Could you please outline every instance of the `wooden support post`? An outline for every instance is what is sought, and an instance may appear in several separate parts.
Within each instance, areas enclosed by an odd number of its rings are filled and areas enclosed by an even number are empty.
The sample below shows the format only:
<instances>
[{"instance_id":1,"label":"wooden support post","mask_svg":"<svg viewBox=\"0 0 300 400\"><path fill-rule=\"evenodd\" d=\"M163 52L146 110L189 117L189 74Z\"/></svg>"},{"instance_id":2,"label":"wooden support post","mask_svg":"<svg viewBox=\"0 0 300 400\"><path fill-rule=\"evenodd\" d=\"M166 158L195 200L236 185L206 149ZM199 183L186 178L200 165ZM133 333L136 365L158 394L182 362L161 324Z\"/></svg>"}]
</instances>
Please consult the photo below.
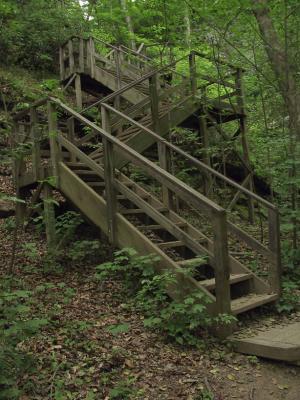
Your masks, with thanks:
<instances>
[{"instance_id":1,"label":"wooden support post","mask_svg":"<svg viewBox=\"0 0 300 400\"><path fill-rule=\"evenodd\" d=\"M82 101L82 93L81 82L81 78L80 74L76 74L75 81L75 86L76 102L77 108L80 110L82 110L83 106Z\"/></svg>"},{"instance_id":2,"label":"wooden support post","mask_svg":"<svg viewBox=\"0 0 300 400\"><path fill-rule=\"evenodd\" d=\"M68 140L72 143L74 143L75 139L75 119L72 117L67 120ZM75 153L70 153L71 158L70 159L71 162L75 162L76 160L76 156L73 154Z\"/></svg>"},{"instance_id":3,"label":"wooden support post","mask_svg":"<svg viewBox=\"0 0 300 400\"><path fill-rule=\"evenodd\" d=\"M209 134L208 132L206 116L204 107L203 107L200 112L201 112L199 119L199 128L202 139L202 143L204 151L203 161L210 167L211 167L211 162L209 154L209 148L210 144L209 139ZM207 197L212 186L212 179L211 174L207 173L205 174L204 175L204 192Z\"/></svg>"},{"instance_id":4,"label":"wooden support post","mask_svg":"<svg viewBox=\"0 0 300 400\"><path fill-rule=\"evenodd\" d=\"M168 172L170 172L170 150L166 145L165 143L161 142L157 142L158 152L159 163L160 167ZM174 209L173 204L173 198L172 193L166 186L162 185L162 196L164 205L169 209Z\"/></svg>"},{"instance_id":5,"label":"wooden support post","mask_svg":"<svg viewBox=\"0 0 300 400\"><path fill-rule=\"evenodd\" d=\"M197 85L196 70L195 53L192 51L189 55L189 63L190 77L192 94L195 95L197 90Z\"/></svg>"},{"instance_id":6,"label":"wooden support post","mask_svg":"<svg viewBox=\"0 0 300 400\"><path fill-rule=\"evenodd\" d=\"M245 177L250 173L250 177L248 185L248 189L252 191L254 190L253 175L251 170L250 163L249 150L246 135L247 131L246 118L246 113L244 101L244 91L243 87L242 76L243 72L241 68L236 68L236 85L237 99L238 111L241 115L239 119L240 130L241 136L241 140L243 151L244 160L246 165L245 168ZM249 222L253 224L255 219L254 208L254 203L252 198L248 196Z\"/></svg>"},{"instance_id":7,"label":"wooden support post","mask_svg":"<svg viewBox=\"0 0 300 400\"><path fill-rule=\"evenodd\" d=\"M280 294L281 292L281 277L282 273L281 264L280 234L280 230L279 213L277 209L268 209L269 235L269 248L273 254L273 258L270 263L269 280L270 285L272 292Z\"/></svg>"},{"instance_id":8,"label":"wooden support post","mask_svg":"<svg viewBox=\"0 0 300 400\"><path fill-rule=\"evenodd\" d=\"M103 106L101 106L101 117L102 127L106 132L111 133L111 122L109 113L107 109Z\"/></svg>"},{"instance_id":9,"label":"wooden support post","mask_svg":"<svg viewBox=\"0 0 300 400\"><path fill-rule=\"evenodd\" d=\"M69 70L70 68L69 75L70 75L75 72L74 69L74 59L73 44L72 40L69 40L68 42L69 58Z\"/></svg>"},{"instance_id":10,"label":"wooden support post","mask_svg":"<svg viewBox=\"0 0 300 400\"><path fill-rule=\"evenodd\" d=\"M92 37L90 37L89 40L89 52L90 64L91 78L94 78L95 72L95 46L94 41Z\"/></svg>"},{"instance_id":11,"label":"wooden support post","mask_svg":"<svg viewBox=\"0 0 300 400\"><path fill-rule=\"evenodd\" d=\"M79 45L79 72L82 73L84 72L84 42L83 38L80 38Z\"/></svg>"},{"instance_id":12,"label":"wooden support post","mask_svg":"<svg viewBox=\"0 0 300 400\"><path fill-rule=\"evenodd\" d=\"M57 114L55 105L49 101L48 101L47 105L48 123L49 139L50 145L51 163L53 176L55 177L56 181L56 185L58 185L58 163L60 160L60 152L58 144L56 139L57 139L58 132L57 123Z\"/></svg>"},{"instance_id":13,"label":"wooden support post","mask_svg":"<svg viewBox=\"0 0 300 400\"><path fill-rule=\"evenodd\" d=\"M38 129L38 119L37 112L35 107L30 108L30 131L31 139L33 143L32 146L32 166L34 177L36 181L40 179L41 177L41 160L40 141Z\"/></svg>"},{"instance_id":14,"label":"wooden support post","mask_svg":"<svg viewBox=\"0 0 300 400\"><path fill-rule=\"evenodd\" d=\"M49 252L52 252L54 249L56 240L55 233L56 235L55 222L55 215L54 204L52 194L52 187L47 183L46 182L43 186L43 194L44 216L44 223L45 223L47 243Z\"/></svg>"},{"instance_id":15,"label":"wooden support post","mask_svg":"<svg viewBox=\"0 0 300 400\"><path fill-rule=\"evenodd\" d=\"M122 80L121 73L120 52L119 50L118 50L116 51L115 52L115 57L116 75L116 88L117 90L121 88L122 83L121 78ZM114 100L114 107L118 110L120 110L120 96L116 96Z\"/></svg>"},{"instance_id":16,"label":"wooden support post","mask_svg":"<svg viewBox=\"0 0 300 400\"><path fill-rule=\"evenodd\" d=\"M149 82L149 87L151 104L152 122L153 120L154 131L159 134L159 105L158 84L158 75L157 73L150 77Z\"/></svg>"},{"instance_id":17,"label":"wooden support post","mask_svg":"<svg viewBox=\"0 0 300 400\"><path fill-rule=\"evenodd\" d=\"M105 192L105 196L107 211L108 232L108 236L109 240L113 247L116 245L116 221L115 221L117 206L116 194L114 186L115 173L114 162L113 144L106 138L103 137L104 163Z\"/></svg>"},{"instance_id":18,"label":"wooden support post","mask_svg":"<svg viewBox=\"0 0 300 400\"><path fill-rule=\"evenodd\" d=\"M213 238L214 260L215 284L216 310L217 314L231 314L231 304L230 285L229 281L230 275L228 248L227 225L225 209L222 211L215 211L212 216L212 220L214 239ZM222 324L217 327L219 337L227 337L232 331L232 326Z\"/></svg>"}]
</instances>

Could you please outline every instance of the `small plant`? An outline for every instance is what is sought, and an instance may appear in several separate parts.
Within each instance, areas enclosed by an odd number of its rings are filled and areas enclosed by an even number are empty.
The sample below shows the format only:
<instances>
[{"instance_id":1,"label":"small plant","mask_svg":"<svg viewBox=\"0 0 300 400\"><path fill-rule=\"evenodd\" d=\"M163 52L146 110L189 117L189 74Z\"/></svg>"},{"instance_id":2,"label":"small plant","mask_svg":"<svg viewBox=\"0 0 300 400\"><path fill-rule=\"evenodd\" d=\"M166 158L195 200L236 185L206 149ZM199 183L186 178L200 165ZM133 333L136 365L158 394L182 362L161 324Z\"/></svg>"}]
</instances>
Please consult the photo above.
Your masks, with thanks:
<instances>
[{"instance_id":1,"label":"small plant","mask_svg":"<svg viewBox=\"0 0 300 400\"><path fill-rule=\"evenodd\" d=\"M115 253L115 258L113 262L103 264L97 267L96 278L101 281L117 276L123 278L126 289L133 293L133 302L135 307L145 315L144 324L148 328L160 330L165 333L167 337L181 344L200 345L200 341L195 334L200 327L207 327L216 321L208 315L206 308L210 300L203 292L199 291L189 294L180 300L174 300L169 297L168 293L168 289L172 287L174 292L176 281L175 275L168 270L158 275L155 271L154 266L159 258L151 255L145 256L137 256L137 253L131 249L124 249ZM219 316L219 320L215 322L232 323L232 317L228 316ZM118 325L116 328L118 332Z\"/></svg>"},{"instance_id":2,"label":"small plant","mask_svg":"<svg viewBox=\"0 0 300 400\"><path fill-rule=\"evenodd\" d=\"M299 284L296 283L291 280L286 280L282 285L282 294L276 306L277 310L279 313L290 312L296 310L300 305L300 301Z\"/></svg>"},{"instance_id":3,"label":"small plant","mask_svg":"<svg viewBox=\"0 0 300 400\"><path fill-rule=\"evenodd\" d=\"M0 345L0 399L19 399L20 391L17 386L17 382L20 376L30 369L33 365L32 361L32 357L28 355L20 349L19 345L27 338L37 333L39 329L47 323L47 319L32 319L30 316L30 309L29 304L31 296L31 292L26 290L12 290L9 285L3 285L0 289L0 305L1 309L0 326L0 334L1 338Z\"/></svg>"},{"instance_id":4,"label":"small plant","mask_svg":"<svg viewBox=\"0 0 300 400\"><path fill-rule=\"evenodd\" d=\"M131 399L136 393L136 391L132 386L133 381L129 379L127 380L121 381L116 384L109 392L109 397L110 399L121 400Z\"/></svg>"}]
</instances>

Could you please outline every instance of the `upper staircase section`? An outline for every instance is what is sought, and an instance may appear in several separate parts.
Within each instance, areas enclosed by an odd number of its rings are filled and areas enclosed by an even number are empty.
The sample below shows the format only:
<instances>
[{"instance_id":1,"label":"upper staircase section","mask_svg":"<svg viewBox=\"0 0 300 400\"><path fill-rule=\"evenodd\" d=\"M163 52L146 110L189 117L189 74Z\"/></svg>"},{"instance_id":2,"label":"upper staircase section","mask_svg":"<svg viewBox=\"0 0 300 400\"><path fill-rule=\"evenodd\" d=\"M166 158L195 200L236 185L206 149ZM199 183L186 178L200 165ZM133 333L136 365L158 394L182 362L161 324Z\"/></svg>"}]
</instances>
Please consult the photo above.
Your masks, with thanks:
<instances>
[{"instance_id":1,"label":"upper staircase section","mask_svg":"<svg viewBox=\"0 0 300 400\"><path fill-rule=\"evenodd\" d=\"M122 90L119 95L128 101L132 105L147 103L156 96L158 102L157 107L161 105L165 107L173 103L172 98L189 99L195 103L198 110L202 107L209 108L217 122L234 119L245 113L241 103L242 91L241 78L243 70L217 58L213 58L204 54L194 51L167 65L159 65L151 59L145 55L122 46L114 46L94 38L85 39L74 37L60 47L60 77L62 82L67 85L74 81L76 73L81 75L81 89L97 96ZM181 72L188 70L188 75ZM193 106L189 114L194 112Z\"/></svg>"}]
</instances>

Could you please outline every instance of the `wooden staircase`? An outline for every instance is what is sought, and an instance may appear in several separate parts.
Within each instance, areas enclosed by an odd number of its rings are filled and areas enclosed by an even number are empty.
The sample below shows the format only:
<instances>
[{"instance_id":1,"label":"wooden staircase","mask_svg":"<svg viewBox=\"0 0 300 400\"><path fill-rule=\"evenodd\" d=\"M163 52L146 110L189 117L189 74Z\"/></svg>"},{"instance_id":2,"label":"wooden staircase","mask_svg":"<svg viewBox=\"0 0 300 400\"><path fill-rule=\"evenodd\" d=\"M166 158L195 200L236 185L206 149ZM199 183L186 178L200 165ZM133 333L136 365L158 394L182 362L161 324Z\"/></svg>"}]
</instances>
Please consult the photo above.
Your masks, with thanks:
<instances>
[{"instance_id":1,"label":"wooden staircase","mask_svg":"<svg viewBox=\"0 0 300 400\"><path fill-rule=\"evenodd\" d=\"M122 85L117 85L115 72L121 70L112 59L112 53L107 57L96 55L93 41L79 39L78 47L79 62L76 58L73 38L67 45L68 51L60 49L61 73L68 82L75 73L84 85L84 76L88 76L111 92L96 102L101 110L101 127L94 121L55 98L43 99L14 116L15 124L12 140L17 150L21 143L22 151L15 161L15 180L18 197L26 199L41 181L44 187L44 198L48 243L54 242L53 213L49 199L51 188L59 191L83 213L88 219L105 233L114 247L133 247L141 254L154 254L160 257L156 265L157 271L170 270L176 274L176 283L169 290L171 296L180 298L189 292L200 291L209 299L208 310L211 315L226 314L236 315L276 300L280 292L280 253L278 212L275 206L184 151L163 137L169 132L170 128L187 121L191 123L197 113L205 109L217 123L223 113L228 118L240 118L239 101L223 103L225 99L232 99L236 94L217 99L213 97L203 104L203 78L199 85L196 78L185 79L174 87L170 85L161 86L160 72L166 74L169 68L153 69L144 67L133 81L136 63L122 68ZM170 155L182 157L204 176L221 182L256 204L259 211L264 210L264 223L268 236L261 241L232 220L231 215L225 208L176 177L170 168ZM264 278L252 270L235 255L240 248L257 253L263 262ZM132 174L132 170L139 170L145 175L155 189L143 184ZM149 146L156 147L157 160L149 159L144 152ZM189 57L191 71L195 71L195 54ZM115 88L111 79L107 82L108 73L114 77ZM24 214L23 206L19 206L18 215ZM75 65L79 65L80 70L75 70ZM93 56L97 63L93 66ZM207 81L217 80L207 77ZM199 219L195 218L195 212L199 215Z\"/></svg>"}]
</instances>

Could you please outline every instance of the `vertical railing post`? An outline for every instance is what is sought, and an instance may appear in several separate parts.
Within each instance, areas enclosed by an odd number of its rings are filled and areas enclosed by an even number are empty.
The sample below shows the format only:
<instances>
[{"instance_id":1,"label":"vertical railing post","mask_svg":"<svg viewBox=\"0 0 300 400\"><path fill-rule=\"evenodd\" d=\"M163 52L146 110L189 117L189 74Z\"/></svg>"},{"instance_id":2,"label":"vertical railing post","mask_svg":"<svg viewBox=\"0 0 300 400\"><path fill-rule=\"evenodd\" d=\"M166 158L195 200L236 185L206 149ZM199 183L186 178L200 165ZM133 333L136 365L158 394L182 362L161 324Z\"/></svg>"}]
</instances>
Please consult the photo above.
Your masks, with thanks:
<instances>
[{"instance_id":1,"label":"vertical railing post","mask_svg":"<svg viewBox=\"0 0 300 400\"><path fill-rule=\"evenodd\" d=\"M230 272L228 248L227 225L226 210L213 211L212 219L213 233L214 237L213 241L214 257L215 284L216 306L216 310L218 314L231 314L231 308L230 285L229 283Z\"/></svg>"},{"instance_id":2,"label":"vertical railing post","mask_svg":"<svg viewBox=\"0 0 300 400\"><path fill-rule=\"evenodd\" d=\"M37 111L35 107L30 108L30 134L32 142L32 165L34 178L36 181L40 179L41 178L40 173L41 175L41 160L40 141L38 127L38 120Z\"/></svg>"},{"instance_id":3,"label":"vertical railing post","mask_svg":"<svg viewBox=\"0 0 300 400\"><path fill-rule=\"evenodd\" d=\"M159 104L158 83L158 74L156 73L150 77L149 82L150 99L151 103L151 108L152 118L154 129L155 132L159 133Z\"/></svg>"},{"instance_id":4,"label":"vertical railing post","mask_svg":"<svg viewBox=\"0 0 300 400\"><path fill-rule=\"evenodd\" d=\"M14 122L13 128L13 132L12 145L14 149L14 163L13 174L14 182L16 190L16 197L20 200L16 204L16 221L18 226L23 225L26 213L26 205L25 201L26 191L25 189L21 187L21 175L24 165L23 156L18 151L18 145L21 139L20 136L20 126L18 122Z\"/></svg>"},{"instance_id":5,"label":"vertical railing post","mask_svg":"<svg viewBox=\"0 0 300 400\"><path fill-rule=\"evenodd\" d=\"M70 117L67 121L67 136L68 140L72 143L74 143L75 139L75 121L74 117ZM76 162L76 156L73 154L75 153L70 153L70 161L72 162Z\"/></svg>"},{"instance_id":6,"label":"vertical railing post","mask_svg":"<svg viewBox=\"0 0 300 400\"><path fill-rule=\"evenodd\" d=\"M273 209L269 208L268 211L268 225L269 237L269 248L272 253L272 259L270 263L269 280L271 291L280 294L281 292L281 277L282 273L281 266L281 260L280 237L280 230L279 213L277 209Z\"/></svg>"},{"instance_id":7,"label":"vertical railing post","mask_svg":"<svg viewBox=\"0 0 300 400\"><path fill-rule=\"evenodd\" d=\"M57 140L58 131L57 120L57 114L55 105L50 101L47 102L48 125L50 148L51 161L52 173L55 178L55 182L57 186L59 184L58 179L59 176L58 171L58 164L60 160L60 151Z\"/></svg>"},{"instance_id":8,"label":"vertical railing post","mask_svg":"<svg viewBox=\"0 0 300 400\"><path fill-rule=\"evenodd\" d=\"M43 196L44 216L44 220L46 232L46 236L48 249L50 253L53 252L55 246L56 238L55 218L55 214L53 198L52 191L53 191L51 185L48 183L44 183L43 188Z\"/></svg>"},{"instance_id":9,"label":"vertical railing post","mask_svg":"<svg viewBox=\"0 0 300 400\"><path fill-rule=\"evenodd\" d=\"M90 37L89 40L89 50L90 64L91 78L94 78L95 72L95 46L94 41L92 37Z\"/></svg>"},{"instance_id":10,"label":"vertical railing post","mask_svg":"<svg viewBox=\"0 0 300 400\"><path fill-rule=\"evenodd\" d=\"M84 41L82 37L81 36L79 43L79 72L82 73L84 72Z\"/></svg>"},{"instance_id":11,"label":"vertical railing post","mask_svg":"<svg viewBox=\"0 0 300 400\"><path fill-rule=\"evenodd\" d=\"M78 109L81 110L82 110L83 106L82 95L81 78L81 75L78 73L76 73L75 80L75 86L76 104Z\"/></svg>"},{"instance_id":12,"label":"vertical railing post","mask_svg":"<svg viewBox=\"0 0 300 400\"><path fill-rule=\"evenodd\" d=\"M195 53L193 50L189 55L189 65L190 77L192 94L195 95L196 93L197 87L196 70Z\"/></svg>"},{"instance_id":13,"label":"vertical railing post","mask_svg":"<svg viewBox=\"0 0 300 400\"><path fill-rule=\"evenodd\" d=\"M70 76L73 72L74 74L74 59L73 42L71 38L68 42L69 59L69 62Z\"/></svg>"},{"instance_id":14,"label":"vertical railing post","mask_svg":"<svg viewBox=\"0 0 300 400\"><path fill-rule=\"evenodd\" d=\"M103 136L102 139L103 143L104 159L104 169L105 191L105 196L107 211L107 226L108 236L109 240L113 247L116 246L116 221L115 221L117 206L117 201L115 188L114 184L115 178L115 169L113 145L107 138ZM110 133L111 126L108 112L103 105L101 108L102 127L106 132Z\"/></svg>"},{"instance_id":15,"label":"vertical railing post","mask_svg":"<svg viewBox=\"0 0 300 400\"><path fill-rule=\"evenodd\" d=\"M248 186L249 190L253 191L254 187L253 180L253 176L250 165L250 161L249 150L246 135L247 135L246 114L244 99L244 91L242 78L243 76L243 70L240 68L236 68L236 87L237 99L238 113L240 114L239 121L240 128L241 140L243 151L244 160L246 165L245 168L245 176L250 175L249 183ZM249 219L250 223L254 223L254 203L252 198L248 196L248 201Z\"/></svg>"},{"instance_id":16,"label":"vertical railing post","mask_svg":"<svg viewBox=\"0 0 300 400\"><path fill-rule=\"evenodd\" d=\"M170 172L170 168L171 158L169 146L168 148L164 142L162 142L158 141L157 144L158 148L158 152L159 164L161 168L169 172ZM172 193L167 187L163 185L162 188L162 196L164 205L169 209L173 209L173 200Z\"/></svg>"}]
</instances>

